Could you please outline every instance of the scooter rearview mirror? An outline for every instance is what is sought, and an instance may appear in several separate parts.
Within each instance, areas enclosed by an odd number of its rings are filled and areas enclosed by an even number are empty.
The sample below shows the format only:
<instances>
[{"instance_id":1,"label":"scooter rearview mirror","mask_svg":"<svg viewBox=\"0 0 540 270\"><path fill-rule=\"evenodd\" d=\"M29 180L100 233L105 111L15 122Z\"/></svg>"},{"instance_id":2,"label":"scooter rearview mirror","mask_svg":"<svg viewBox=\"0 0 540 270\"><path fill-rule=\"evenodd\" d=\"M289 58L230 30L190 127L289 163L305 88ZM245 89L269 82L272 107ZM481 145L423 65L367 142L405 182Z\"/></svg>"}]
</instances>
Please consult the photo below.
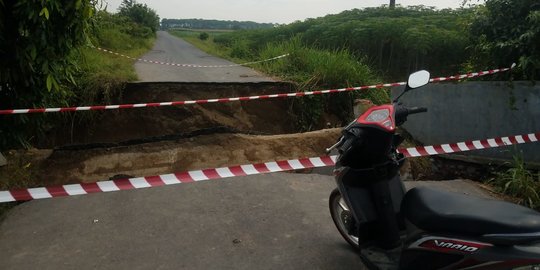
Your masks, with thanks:
<instances>
[{"instance_id":1,"label":"scooter rearview mirror","mask_svg":"<svg viewBox=\"0 0 540 270\"><path fill-rule=\"evenodd\" d=\"M421 70L410 75L408 81L407 88L409 89L413 89L421 87L429 83L430 79L430 74L429 72L425 70Z\"/></svg>"},{"instance_id":2,"label":"scooter rearview mirror","mask_svg":"<svg viewBox=\"0 0 540 270\"><path fill-rule=\"evenodd\" d=\"M404 91L392 102L397 103L399 99L400 98L407 92L413 89L421 87L427 85L430 81L430 74L429 72L425 70L421 70L410 75L406 86Z\"/></svg>"}]
</instances>

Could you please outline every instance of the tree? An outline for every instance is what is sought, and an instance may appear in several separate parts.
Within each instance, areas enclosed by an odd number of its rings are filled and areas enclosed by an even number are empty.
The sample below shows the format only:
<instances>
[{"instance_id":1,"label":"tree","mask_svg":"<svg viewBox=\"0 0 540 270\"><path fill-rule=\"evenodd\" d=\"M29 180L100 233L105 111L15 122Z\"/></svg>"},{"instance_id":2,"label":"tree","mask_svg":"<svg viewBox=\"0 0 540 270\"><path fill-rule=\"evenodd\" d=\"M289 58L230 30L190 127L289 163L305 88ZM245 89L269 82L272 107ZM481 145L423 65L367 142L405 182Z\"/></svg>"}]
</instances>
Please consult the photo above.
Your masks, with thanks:
<instances>
[{"instance_id":1,"label":"tree","mask_svg":"<svg viewBox=\"0 0 540 270\"><path fill-rule=\"evenodd\" d=\"M396 1L394 0L390 0L389 8L390 7L392 9L394 9L396 4Z\"/></svg>"},{"instance_id":2,"label":"tree","mask_svg":"<svg viewBox=\"0 0 540 270\"><path fill-rule=\"evenodd\" d=\"M484 68L490 66L507 66L514 62L519 62L519 67L521 71L520 79L536 79L540 77L540 37L540 3L536 0L487 0L484 6L478 7L476 15L470 29L473 38L474 50L474 57L470 60L474 66Z\"/></svg>"},{"instance_id":3,"label":"tree","mask_svg":"<svg viewBox=\"0 0 540 270\"><path fill-rule=\"evenodd\" d=\"M155 10L149 8L146 4L142 4L138 3L134 0L123 0L119 8L119 15L124 16L130 18L134 22L141 25L149 28L154 34L159 28L159 23L160 19Z\"/></svg>"},{"instance_id":4,"label":"tree","mask_svg":"<svg viewBox=\"0 0 540 270\"><path fill-rule=\"evenodd\" d=\"M72 93L61 85L68 85L76 83L73 77L75 70L73 54L78 47L86 43L87 35L95 9L96 1L92 0L49 0L45 1L25 0L0 0L0 109L54 105L59 105ZM24 118L13 118L0 120L0 147L5 146L7 141L11 141L22 132L31 128L39 128L41 124L38 117L32 117L33 123L24 123ZM19 142L24 140L18 137Z\"/></svg>"}]
</instances>

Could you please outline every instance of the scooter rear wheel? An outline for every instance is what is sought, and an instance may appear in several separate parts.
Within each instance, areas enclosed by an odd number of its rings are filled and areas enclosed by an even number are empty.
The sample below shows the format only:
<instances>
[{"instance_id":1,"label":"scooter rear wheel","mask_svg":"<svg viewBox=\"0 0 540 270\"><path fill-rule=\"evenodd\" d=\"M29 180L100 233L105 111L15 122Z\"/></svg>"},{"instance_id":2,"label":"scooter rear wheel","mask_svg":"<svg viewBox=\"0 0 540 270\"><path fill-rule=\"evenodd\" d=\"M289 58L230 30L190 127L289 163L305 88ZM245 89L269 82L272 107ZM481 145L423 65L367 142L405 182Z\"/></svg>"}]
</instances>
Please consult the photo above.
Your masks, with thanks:
<instances>
[{"instance_id":1,"label":"scooter rear wheel","mask_svg":"<svg viewBox=\"0 0 540 270\"><path fill-rule=\"evenodd\" d=\"M338 189L334 189L330 195L329 202L330 213L335 225L342 236L354 249L359 249L359 238L349 233L355 230L355 228L351 228L351 226L355 226L354 223L354 218L348 206L343 198L340 193Z\"/></svg>"}]
</instances>

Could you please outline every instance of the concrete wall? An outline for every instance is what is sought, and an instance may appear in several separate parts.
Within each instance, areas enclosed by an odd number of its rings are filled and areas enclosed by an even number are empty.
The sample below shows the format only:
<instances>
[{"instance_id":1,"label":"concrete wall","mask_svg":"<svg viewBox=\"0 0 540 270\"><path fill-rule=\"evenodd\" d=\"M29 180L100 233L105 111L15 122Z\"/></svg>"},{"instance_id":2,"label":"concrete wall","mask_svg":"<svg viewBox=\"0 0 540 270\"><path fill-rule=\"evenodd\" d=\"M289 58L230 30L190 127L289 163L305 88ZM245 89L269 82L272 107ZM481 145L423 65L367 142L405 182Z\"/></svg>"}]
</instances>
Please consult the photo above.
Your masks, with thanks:
<instances>
[{"instance_id":1,"label":"concrete wall","mask_svg":"<svg viewBox=\"0 0 540 270\"><path fill-rule=\"evenodd\" d=\"M401 100L406 106L423 106L429 109L428 113L410 116L404 127L415 139L427 145L458 142L466 140L481 139L503 136L526 134L540 132L540 84L534 85L530 82L467 82L459 83L431 84L422 88L413 90L406 94ZM517 151L522 150L526 162L540 164L540 142L513 147L506 147L462 153L471 157L485 157L499 159L511 159ZM397 87L391 90L394 98L402 91L403 87Z\"/></svg>"}]
</instances>

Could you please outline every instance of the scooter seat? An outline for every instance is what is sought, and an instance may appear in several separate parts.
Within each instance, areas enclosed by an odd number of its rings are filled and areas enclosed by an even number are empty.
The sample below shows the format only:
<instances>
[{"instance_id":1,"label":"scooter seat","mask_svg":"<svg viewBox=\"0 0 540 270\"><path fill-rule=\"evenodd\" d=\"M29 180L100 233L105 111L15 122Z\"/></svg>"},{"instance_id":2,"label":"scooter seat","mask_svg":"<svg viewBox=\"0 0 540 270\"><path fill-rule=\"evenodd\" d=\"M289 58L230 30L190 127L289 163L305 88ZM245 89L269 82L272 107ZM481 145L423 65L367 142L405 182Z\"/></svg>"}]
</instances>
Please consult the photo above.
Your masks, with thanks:
<instances>
[{"instance_id":1,"label":"scooter seat","mask_svg":"<svg viewBox=\"0 0 540 270\"><path fill-rule=\"evenodd\" d=\"M494 244L502 244L513 245L540 241L540 213L525 207L506 202L479 198L460 194L441 191L423 187L418 187L407 192L402 203L402 211L407 220L422 230L438 233L452 233L481 238Z\"/></svg>"}]
</instances>

